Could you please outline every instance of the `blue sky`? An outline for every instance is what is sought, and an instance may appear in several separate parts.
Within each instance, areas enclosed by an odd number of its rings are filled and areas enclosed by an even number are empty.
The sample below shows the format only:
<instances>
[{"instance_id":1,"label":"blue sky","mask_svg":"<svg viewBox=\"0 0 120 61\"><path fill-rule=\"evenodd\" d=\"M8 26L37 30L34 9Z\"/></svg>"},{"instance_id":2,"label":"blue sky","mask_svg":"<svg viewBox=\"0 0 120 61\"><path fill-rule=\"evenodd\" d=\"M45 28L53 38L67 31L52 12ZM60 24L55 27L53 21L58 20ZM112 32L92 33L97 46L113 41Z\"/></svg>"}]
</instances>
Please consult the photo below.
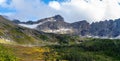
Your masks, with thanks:
<instances>
[{"instance_id":1,"label":"blue sky","mask_svg":"<svg viewBox=\"0 0 120 61\"><path fill-rule=\"evenodd\" d=\"M10 9L5 7L1 7L0 5L0 13L4 13L11 12L18 12L14 9ZM41 0L46 4L47 4L51 1L55 1L60 2L60 3L66 1L64 0ZM11 0L6 0L6 4L8 4L8 6L11 2Z\"/></svg>"},{"instance_id":2,"label":"blue sky","mask_svg":"<svg viewBox=\"0 0 120 61\"><path fill-rule=\"evenodd\" d=\"M120 0L101 0L103 1L97 0L0 0L0 15L5 15L9 17L14 19L18 19L22 21L26 21L31 20L36 21L36 20L44 18L49 17L56 15L58 15L58 14L62 16L63 18L64 16L65 21L68 22L74 22L83 20L87 20L88 22L92 22L104 20L109 19L116 19L120 18L120 4L119 6Z\"/></svg>"},{"instance_id":3,"label":"blue sky","mask_svg":"<svg viewBox=\"0 0 120 61\"><path fill-rule=\"evenodd\" d=\"M66 0L43 0L47 5L50 1L54 1L63 2Z\"/></svg>"},{"instance_id":4,"label":"blue sky","mask_svg":"<svg viewBox=\"0 0 120 61\"><path fill-rule=\"evenodd\" d=\"M10 9L6 7L2 7L0 4L0 13L12 12L16 12L15 11L14 9ZM6 3L7 4L9 5L11 1L12 0L7 0Z\"/></svg>"}]
</instances>

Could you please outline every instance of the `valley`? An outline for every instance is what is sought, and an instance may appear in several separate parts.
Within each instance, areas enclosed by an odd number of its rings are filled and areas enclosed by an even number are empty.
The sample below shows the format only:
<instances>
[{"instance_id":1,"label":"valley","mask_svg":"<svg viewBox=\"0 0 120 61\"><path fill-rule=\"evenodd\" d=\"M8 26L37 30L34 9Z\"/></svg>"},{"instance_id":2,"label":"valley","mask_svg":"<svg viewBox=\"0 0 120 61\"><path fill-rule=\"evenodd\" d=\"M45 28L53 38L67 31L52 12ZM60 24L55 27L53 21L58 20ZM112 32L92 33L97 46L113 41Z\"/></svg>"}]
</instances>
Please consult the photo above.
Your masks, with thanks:
<instances>
[{"instance_id":1,"label":"valley","mask_svg":"<svg viewBox=\"0 0 120 61\"><path fill-rule=\"evenodd\" d=\"M29 28L22 26L19 25L7 19L2 16L0 16L0 61L119 61L120 59L120 40L118 39L97 38L91 37L82 36L75 34L68 34L64 32L62 34L56 33L45 32L34 29ZM82 24L86 21L80 21L81 25L84 26L82 25L86 26L86 24ZM78 26L77 25L76 22L74 27ZM86 29L88 28L82 27ZM64 28L67 29L67 28L68 27ZM82 33L84 33L83 31ZM49 22L48 23L49 25ZM60 23L61 25L61 22Z\"/></svg>"},{"instance_id":2,"label":"valley","mask_svg":"<svg viewBox=\"0 0 120 61\"><path fill-rule=\"evenodd\" d=\"M33 47L25 46L16 45L4 44L0 44L0 48L2 49L0 52L1 53L0 56L1 57L0 60L3 61L119 61L120 59L120 40L115 39L117 40L103 39L90 39L87 41L82 42L84 43L69 45L55 45L39 46L31 46ZM6 52L7 50L7 54Z\"/></svg>"},{"instance_id":3,"label":"valley","mask_svg":"<svg viewBox=\"0 0 120 61\"><path fill-rule=\"evenodd\" d=\"M0 61L120 61L120 0L0 0Z\"/></svg>"}]
</instances>

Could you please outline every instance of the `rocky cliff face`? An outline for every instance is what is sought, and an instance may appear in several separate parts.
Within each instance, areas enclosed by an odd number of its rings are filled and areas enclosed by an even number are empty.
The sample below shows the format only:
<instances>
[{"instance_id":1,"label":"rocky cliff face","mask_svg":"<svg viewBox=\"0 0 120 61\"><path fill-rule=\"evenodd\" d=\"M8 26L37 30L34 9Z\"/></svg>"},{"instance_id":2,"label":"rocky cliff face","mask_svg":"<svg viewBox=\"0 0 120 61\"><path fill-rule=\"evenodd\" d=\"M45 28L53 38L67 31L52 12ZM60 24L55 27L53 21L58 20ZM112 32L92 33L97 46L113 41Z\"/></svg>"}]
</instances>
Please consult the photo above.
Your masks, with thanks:
<instances>
[{"instance_id":1,"label":"rocky cliff face","mask_svg":"<svg viewBox=\"0 0 120 61\"><path fill-rule=\"evenodd\" d=\"M72 23L69 23L65 22L63 17L59 15L57 15L55 16L39 20L35 22L31 21L26 22L14 21L13 22L18 24L22 26L30 28L35 29L39 31L41 31L49 33L65 34L72 34L84 36L91 35L89 36L93 36L108 37L116 37L120 35L120 19L112 20L108 20L97 22L93 22L95 23L90 24L86 21L85 20Z\"/></svg>"},{"instance_id":2,"label":"rocky cliff face","mask_svg":"<svg viewBox=\"0 0 120 61\"><path fill-rule=\"evenodd\" d=\"M90 34L89 33L90 25L87 21L83 20L84 21L74 22L76 23L71 23L71 26L74 30L74 34L85 36Z\"/></svg>"},{"instance_id":3,"label":"rocky cliff face","mask_svg":"<svg viewBox=\"0 0 120 61\"><path fill-rule=\"evenodd\" d=\"M90 31L91 35L100 36L105 36L112 37L116 37L120 35L120 19L115 19L117 20L112 21L114 20L109 20L97 22L91 24L91 26Z\"/></svg>"},{"instance_id":4,"label":"rocky cliff face","mask_svg":"<svg viewBox=\"0 0 120 61\"><path fill-rule=\"evenodd\" d=\"M69 23L64 22L64 20L60 15L56 15L56 16L50 18L44 19L43 18L44 24L41 24L36 27L36 29L42 31L50 33L58 33L63 34L68 33L72 33L72 28Z\"/></svg>"}]
</instances>

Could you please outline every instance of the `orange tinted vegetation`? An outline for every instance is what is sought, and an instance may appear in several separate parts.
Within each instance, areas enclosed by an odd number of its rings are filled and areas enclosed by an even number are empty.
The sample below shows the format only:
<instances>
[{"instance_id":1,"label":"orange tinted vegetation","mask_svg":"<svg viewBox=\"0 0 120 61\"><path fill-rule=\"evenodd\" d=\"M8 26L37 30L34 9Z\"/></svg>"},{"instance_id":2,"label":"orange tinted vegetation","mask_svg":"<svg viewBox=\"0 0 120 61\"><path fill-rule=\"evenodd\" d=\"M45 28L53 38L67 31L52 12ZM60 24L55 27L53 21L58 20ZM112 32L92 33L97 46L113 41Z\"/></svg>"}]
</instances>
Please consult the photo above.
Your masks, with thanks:
<instances>
[{"instance_id":1,"label":"orange tinted vegetation","mask_svg":"<svg viewBox=\"0 0 120 61\"><path fill-rule=\"evenodd\" d=\"M14 52L17 57L19 57L20 61L56 61L59 56L57 52L54 51L54 50L47 47L29 47L17 46L13 46L11 47L16 49L13 49Z\"/></svg>"}]
</instances>

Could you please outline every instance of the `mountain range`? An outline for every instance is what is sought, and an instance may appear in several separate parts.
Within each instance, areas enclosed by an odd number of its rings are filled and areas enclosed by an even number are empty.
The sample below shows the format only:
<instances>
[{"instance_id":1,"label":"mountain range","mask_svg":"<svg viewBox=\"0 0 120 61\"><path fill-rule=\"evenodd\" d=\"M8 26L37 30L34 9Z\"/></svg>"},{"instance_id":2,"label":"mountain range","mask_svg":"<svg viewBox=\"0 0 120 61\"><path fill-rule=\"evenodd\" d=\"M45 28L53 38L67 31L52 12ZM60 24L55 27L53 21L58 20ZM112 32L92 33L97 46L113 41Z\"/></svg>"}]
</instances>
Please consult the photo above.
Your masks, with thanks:
<instances>
[{"instance_id":1,"label":"mountain range","mask_svg":"<svg viewBox=\"0 0 120 61\"><path fill-rule=\"evenodd\" d=\"M63 18L59 15L39 20L35 22L31 21L25 22L21 22L18 20L11 21L7 18L3 16L0 16L0 61L67 61L65 60L70 61L120 61L120 40L118 39L107 39L91 38L81 37L77 35L85 36L90 35L92 35L103 36L103 35L108 37L111 35L115 37L117 37L119 34L119 25L120 21L119 19L113 20L103 21L91 23L91 24L84 20L85 21L80 21L73 23L69 23L65 22ZM51 32L46 30L52 30Z\"/></svg>"},{"instance_id":2,"label":"mountain range","mask_svg":"<svg viewBox=\"0 0 120 61\"><path fill-rule=\"evenodd\" d=\"M51 33L47 33L33 29L28 28L21 26L17 25L19 24L14 23L11 21L2 16L0 16L0 43L7 43L14 44L18 44L23 45L21 44L26 45L45 45L56 44L63 43L70 40L71 38L73 41L78 40L72 37L74 36L67 35L55 34Z\"/></svg>"},{"instance_id":3,"label":"mountain range","mask_svg":"<svg viewBox=\"0 0 120 61\"><path fill-rule=\"evenodd\" d=\"M37 21L32 21L22 22L18 20L14 20L11 22L15 22L14 23L19 25L25 27L39 31L45 32L48 33L63 34L68 34L77 35L84 36L88 36L92 37L90 36L106 37L119 37L120 33L120 19L110 20L106 20L98 22L89 23L85 20L72 23L65 22L63 17L60 15L55 15L55 16L47 18L41 19Z\"/></svg>"}]
</instances>

